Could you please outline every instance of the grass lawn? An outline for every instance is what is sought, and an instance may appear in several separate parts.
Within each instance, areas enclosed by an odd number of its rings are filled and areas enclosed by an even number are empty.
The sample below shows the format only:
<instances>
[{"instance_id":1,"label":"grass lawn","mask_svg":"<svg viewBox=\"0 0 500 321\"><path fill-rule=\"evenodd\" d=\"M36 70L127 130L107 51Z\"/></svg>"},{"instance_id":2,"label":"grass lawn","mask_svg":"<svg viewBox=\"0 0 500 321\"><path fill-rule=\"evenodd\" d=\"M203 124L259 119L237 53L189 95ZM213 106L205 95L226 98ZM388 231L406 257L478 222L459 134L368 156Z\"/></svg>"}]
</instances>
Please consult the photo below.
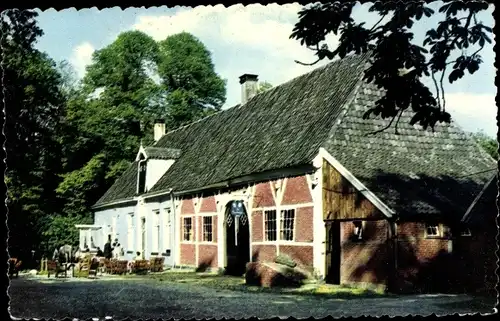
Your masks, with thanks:
<instances>
[{"instance_id":1,"label":"grass lawn","mask_svg":"<svg viewBox=\"0 0 500 321\"><path fill-rule=\"evenodd\" d=\"M285 294L310 295L319 296L330 298L348 299L376 297L390 296L384 292L345 286L323 284L304 284L303 286L294 288L276 287L267 288L256 286L246 286L244 277L238 277L221 275L206 273L184 272L165 272L159 273L149 274L143 277L161 282L181 283L183 284L196 285L218 290L228 290L250 292Z\"/></svg>"}]
</instances>

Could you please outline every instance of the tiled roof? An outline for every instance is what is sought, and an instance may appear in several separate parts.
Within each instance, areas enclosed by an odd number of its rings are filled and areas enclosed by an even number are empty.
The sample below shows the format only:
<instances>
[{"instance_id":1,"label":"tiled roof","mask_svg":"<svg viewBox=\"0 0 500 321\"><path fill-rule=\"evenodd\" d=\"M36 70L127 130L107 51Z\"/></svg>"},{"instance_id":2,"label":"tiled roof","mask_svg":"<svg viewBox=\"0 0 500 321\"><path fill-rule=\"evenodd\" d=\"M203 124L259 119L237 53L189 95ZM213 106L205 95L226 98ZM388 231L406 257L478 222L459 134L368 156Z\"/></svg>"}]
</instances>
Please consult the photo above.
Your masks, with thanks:
<instances>
[{"instance_id":1,"label":"tiled roof","mask_svg":"<svg viewBox=\"0 0 500 321\"><path fill-rule=\"evenodd\" d=\"M94 206L98 206L117 201L126 200L133 198L136 194L137 190L138 162L133 162L125 171L114 183L106 192L95 204Z\"/></svg>"},{"instance_id":2,"label":"tiled roof","mask_svg":"<svg viewBox=\"0 0 500 321\"><path fill-rule=\"evenodd\" d=\"M377 88L362 81L362 75L367 62L367 55L349 57L331 63L253 97L243 106L238 105L168 133L153 147L182 150L181 155L149 192L154 193L170 189L177 191L197 189L243 176L271 170L291 167L311 163L322 146L369 189L398 214L405 215L419 215L449 212L462 215L491 175L488 171L496 167L495 162L479 146L454 124L438 124L435 132L415 128L409 125L409 113L404 113L399 124L399 135L394 135L394 128L370 137L365 135L386 125L389 120L371 119L363 120L363 114L382 94ZM137 179L129 175L129 179Z\"/></svg>"},{"instance_id":3,"label":"tiled roof","mask_svg":"<svg viewBox=\"0 0 500 321\"><path fill-rule=\"evenodd\" d=\"M486 222L487 225L490 222L489 217L496 216L498 215L498 209L496 204L496 200L499 192L498 190L497 181L496 177L493 177L485 186L482 192L475 200L470 209L464 216L462 220L465 224L468 224L472 226L480 226Z\"/></svg>"},{"instance_id":4,"label":"tiled roof","mask_svg":"<svg viewBox=\"0 0 500 321\"><path fill-rule=\"evenodd\" d=\"M181 154L181 150L179 149L166 148L154 147L145 147L145 152L148 158L153 159L177 159L179 158Z\"/></svg>"}]
</instances>

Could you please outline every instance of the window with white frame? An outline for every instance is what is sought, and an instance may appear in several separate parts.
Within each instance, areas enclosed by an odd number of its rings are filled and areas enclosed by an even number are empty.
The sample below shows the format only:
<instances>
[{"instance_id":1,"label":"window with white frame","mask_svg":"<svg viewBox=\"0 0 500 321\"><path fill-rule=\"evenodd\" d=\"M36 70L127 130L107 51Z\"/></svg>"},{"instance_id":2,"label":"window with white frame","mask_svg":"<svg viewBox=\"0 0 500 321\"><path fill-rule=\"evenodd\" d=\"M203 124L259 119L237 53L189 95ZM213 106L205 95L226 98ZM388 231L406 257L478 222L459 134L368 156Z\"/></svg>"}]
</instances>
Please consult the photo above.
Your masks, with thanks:
<instances>
[{"instance_id":1,"label":"window with white frame","mask_svg":"<svg viewBox=\"0 0 500 321\"><path fill-rule=\"evenodd\" d=\"M470 229L465 227L466 228L462 228L461 233L460 235L463 236L471 236L471 232Z\"/></svg>"},{"instance_id":2,"label":"window with white frame","mask_svg":"<svg viewBox=\"0 0 500 321\"><path fill-rule=\"evenodd\" d=\"M164 235L163 233L164 244L165 250L170 249L170 242L171 234L170 236L171 226L171 209L169 208L165 208L164 210L165 228Z\"/></svg>"},{"instance_id":3,"label":"window with white frame","mask_svg":"<svg viewBox=\"0 0 500 321\"><path fill-rule=\"evenodd\" d=\"M191 217L184 217L183 220L183 240L186 241L191 241L193 240L193 236L192 219Z\"/></svg>"},{"instance_id":4,"label":"window with white frame","mask_svg":"<svg viewBox=\"0 0 500 321\"><path fill-rule=\"evenodd\" d=\"M204 216L203 219L203 241L206 242L212 242L213 240L212 232L213 228L213 217L211 216Z\"/></svg>"},{"instance_id":5,"label":"window with white frame","mask_svg":"<svg viewBox=\"0 0 500 321\"><path fill-rule=\"evenodd\" d=\"M294 228L295 210L293 209L288 209L286 210L282 210L281 212L280 223L280 240L289 241L293 241L294 239Z\"/></svg>"},{"instance_id":6,"label":"window with white frame","mask_svg":"<svg viewBox=\"0 0 500 321\"><path fill-rule=\"evenodd\" d=\"M442 234L440 232L440 228L439 224L426 224L425 229L426 238L427 237L438 237Z\"/></svg>"},{"instance_id":7,"label":"window with white frame","mask_svg":"<svg viewBox=\"0 0 500 321\"><path fill-rule=\"evenodd\" d=\"M134 213L129 213L127 216L127 244L128 250L134 250Z\"/></svg>"},{"instance_id":8,"label":"window with white frame","mask_svg":"<svg viewBox=\"0 0 500 321\"><path fill-rule=\"evenodd\" d=\"M353 221L354 229L354 239L357 240L362 240L363 234L363 222L358 220L357 221Z\"/></svg>"},{"instance_id":9,"label":"window with white frame","mask_svg":"<svg viewBox=\"0 0 500 321\"><path fill-rule=\"evenodd\" d=\"M158 252L160 247L159 244L160 224L159 215L160 217L160 211L158 210L154 210L153 213L153 219L152 248L152 252Z\"/></svg>"},{"instance_id":10,"label":"window with white frame","mask_svg":"<svg viewBox=\"0 0 500 321\"><path fill-rule=\"evenodd\" d=\"M265 240L268 241L276 241L277 236L276 215L276 210L269 210L264 212L264 226Z\"/></svg>"}]
</instances>

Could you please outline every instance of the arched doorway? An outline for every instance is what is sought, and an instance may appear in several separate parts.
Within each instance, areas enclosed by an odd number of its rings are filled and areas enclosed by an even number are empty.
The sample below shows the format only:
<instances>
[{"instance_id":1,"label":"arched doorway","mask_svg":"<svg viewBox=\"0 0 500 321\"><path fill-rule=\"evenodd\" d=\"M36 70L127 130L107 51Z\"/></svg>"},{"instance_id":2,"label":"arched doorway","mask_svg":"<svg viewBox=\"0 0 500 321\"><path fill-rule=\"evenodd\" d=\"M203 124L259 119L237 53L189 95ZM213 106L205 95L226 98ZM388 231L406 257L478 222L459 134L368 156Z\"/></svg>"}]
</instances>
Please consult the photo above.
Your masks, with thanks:
<instances>
[{"instance_id":1,"label":"arched doorway","mask_svg":"<svg viewBox=\"0 0 500 321\"><path fill-rule=\"evenodd\" d=\"M244 202L239 200L235 201L230 201L226 207L224 223L225 237L226 264L225 265L226 273L232 275L243 275L245 272L246 265L250 260L250 244L249 219Z\"/></svg>"}]
</instances>

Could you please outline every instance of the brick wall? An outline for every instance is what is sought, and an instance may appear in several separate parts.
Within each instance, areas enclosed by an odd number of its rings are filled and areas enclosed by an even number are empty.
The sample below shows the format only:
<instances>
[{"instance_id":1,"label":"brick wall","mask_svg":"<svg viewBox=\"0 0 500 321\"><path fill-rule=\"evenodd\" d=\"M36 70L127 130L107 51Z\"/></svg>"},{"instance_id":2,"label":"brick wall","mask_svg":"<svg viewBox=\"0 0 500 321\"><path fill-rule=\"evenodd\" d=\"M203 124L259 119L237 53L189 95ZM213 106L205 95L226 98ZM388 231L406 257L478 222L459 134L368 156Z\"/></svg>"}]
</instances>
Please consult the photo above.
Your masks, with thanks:
<instances>
[{"instance_id":1,"label":"brick wall","mask_svg":"<svg viewBox=\"0 0 500 321\"><path fill-rule=\"evenodd\" d=\"M422 222L402 222L397 225L397 270L396 283L400 290L405 291L427 292L444 291L450 289L452 276L450 275L454 269L452 255L449 251L449 244L450 240L448 237L426 238L425 233L426 224Z\"/></svg>"},{"instance_id":2,"label":"brick wall","mask_svg":"<svg viewBox=\"0 0 500 321\"><path fill-rule=\"evenodd\" d=\"M196 264L195 260L195 245L193 244L182 244L181 242L180 249L180 259L181 265L194 265Z\"/></svg>"},{"instance_id":3,"label":"brick wall","mask_svg":"<svg viewBox=\"0 0 500 321\"><path fill-rule=\"evenodd\" d=\"M217 245L213 245L201 244L199 246L199 255L198 266L200 267L204 266L213 267L217 267L217 262L218 264L217 257Z\"/></svg>"},{"instance_id":4,"label":"brick wall","mask_svg":"<svg viewBox=\"0 0 500 321\"><path fill-rule=\"evenodd\" d=\"M387 244L387 230L389 226L387 220L379 220L375 221L363 221L362 240L358 241L352 238L355 226L352 221L341 222L341 283L362 283L387 284L389 255Z\"/></svg>"},{"instance_id":5,"label":"brick wall","mask_svg":"<svg viewBox=\"0 0 500 321\"><path fill-rule=\"evenodd\" d=\"M261 183L256 185L251 212L252 224L252 253L253 261L264 262L273 262L278 253L288 255L300 265L306 267L313 267L313 253L312 242L314 237L313 224L313 211L311 190L306 176L298 176L285 179ZM277 234L278 240L261 244L265 241L264 228L264 210L271 210L275 209L277 212L277 227L279 230L280 222L280 210L282 205L287 209L295 209L294 228L294 242L279 240L280 234L278 230ZM303 243L310 243L310 246Z\"/></svg>"},{"instance_id":6,"label":"brick wall","mask_svg":"<svg viewBox=\"0 0 500 321\"><path fill-rule=\"evenodd\" d=\"M277 247L274 245L253 245L252 248L252 261L257 262L273 262L277 254Z\"/></svg>"}]
</instances>

